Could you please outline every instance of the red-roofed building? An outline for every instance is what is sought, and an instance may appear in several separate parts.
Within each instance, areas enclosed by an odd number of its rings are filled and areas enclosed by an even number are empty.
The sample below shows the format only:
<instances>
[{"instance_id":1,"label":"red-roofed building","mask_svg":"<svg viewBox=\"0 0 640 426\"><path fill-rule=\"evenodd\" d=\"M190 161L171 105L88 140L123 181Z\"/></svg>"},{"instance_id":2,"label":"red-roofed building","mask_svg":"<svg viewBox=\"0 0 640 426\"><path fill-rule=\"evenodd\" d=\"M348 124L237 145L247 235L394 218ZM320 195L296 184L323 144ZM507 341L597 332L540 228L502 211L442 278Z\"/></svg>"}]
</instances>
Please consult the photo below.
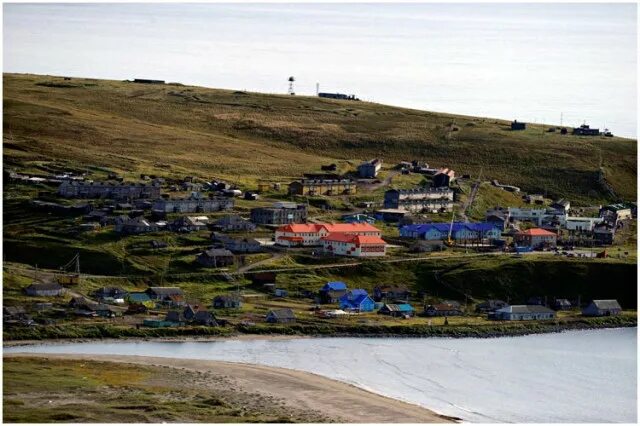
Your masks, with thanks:
<instances>
[{"instance_id":1,"label":"red-roofed building","mask_svg":"<svg viewBox=\"0 0 640 426\"><path fill-rule=\"evenodd\" d=\"M275 244L288 247L299 246L322 246L321 239L322 238L332 233L338 233L348 235L372 236L380 238L381 231L369 223L340 223L336 224L330 223L325 224L292 224L284 225L278 228L275 233Z\"/></svg>"},{"instance_id":2,"label":"red-roofed building","mask_svg":"<svg viewBox=\"0 0 640 426\"><path fill-rule=\"evenodd\" d=\"M379 236L369 235L359 235L340 233L331 233L326 236L321 238L321 244L325 253L338 255L358 257L370 257L385 256L386 252L386 243Z\"/></svg>"},{"instance_id":3,"label":"red-roofed building","mask_svg":"<svg viewBox=\"0 0 640 426\"><path fill-rule=\"evenodd\" d=\"M514 238L516 245L534 248L545 247L554 247L557 243L557 236L555 233L539 228L534 228L516 233Z\"/></svg>"}]
</instances>

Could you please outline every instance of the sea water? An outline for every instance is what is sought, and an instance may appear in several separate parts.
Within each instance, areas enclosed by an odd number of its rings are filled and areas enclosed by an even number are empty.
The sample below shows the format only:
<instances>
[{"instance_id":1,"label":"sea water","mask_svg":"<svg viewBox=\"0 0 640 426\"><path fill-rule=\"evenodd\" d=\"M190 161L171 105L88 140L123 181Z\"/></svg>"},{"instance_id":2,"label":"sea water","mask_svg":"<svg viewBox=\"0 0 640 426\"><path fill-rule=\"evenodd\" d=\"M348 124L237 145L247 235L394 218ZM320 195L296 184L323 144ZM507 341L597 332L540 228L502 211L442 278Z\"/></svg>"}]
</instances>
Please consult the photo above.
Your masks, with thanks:
<instances>
[{"instance_id":1,"label":"sea water","mask_svg":"<svg viewBox=\"0 0 640 426\"><path fill-rule=\"evenodd\" d=\"M228 361L266 365L307 371L352 384L383 395L420 405L443 414L455 416L471 422L630 422L637 421L637 341L635 328L595 330L484 339L464 338L312 338L290 339L224 340L209 342L106 342L25 346L4 348L5 353L18 352L133 355Z\"/></svg>"}]
</instances>

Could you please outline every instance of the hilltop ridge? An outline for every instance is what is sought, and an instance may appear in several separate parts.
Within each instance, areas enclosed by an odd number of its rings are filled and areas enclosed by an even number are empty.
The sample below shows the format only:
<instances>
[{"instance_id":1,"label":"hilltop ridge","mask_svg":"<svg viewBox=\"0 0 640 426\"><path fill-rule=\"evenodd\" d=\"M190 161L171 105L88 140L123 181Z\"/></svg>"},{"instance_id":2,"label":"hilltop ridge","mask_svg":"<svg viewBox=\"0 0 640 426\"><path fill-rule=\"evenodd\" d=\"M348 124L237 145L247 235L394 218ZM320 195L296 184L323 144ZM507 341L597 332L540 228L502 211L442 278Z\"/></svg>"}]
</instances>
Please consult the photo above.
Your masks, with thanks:
<instances>
[{"instance_id":1,"label":"hilltop ridge","mask_svg":"<svg viewBox=\"0 0 640 426\"><path fill-rule=\"evenodd\" d=\"M248 188L263 180L289 180L331 162L337 162L342 169L351 169L361 160L380 156L388 164L403 160L421 159L434 166L451 167L461 174L477 175L481 170L485 179L518 186L529 192L545 193L550 197L567 197L578 205L636 198L636 141L622 138L584 137L547 132L548 125L528 125L525 131L510 131L509 121L415 110L359 101L345 101L303 96L274 95L172 84L157 85L118 81L17 74L4 74L4 167L35 170L44 162L57 162L66 166L106 168L133 180L143 173L171 176L197 175L231 180Z\"/></svg>"}]
</instances>

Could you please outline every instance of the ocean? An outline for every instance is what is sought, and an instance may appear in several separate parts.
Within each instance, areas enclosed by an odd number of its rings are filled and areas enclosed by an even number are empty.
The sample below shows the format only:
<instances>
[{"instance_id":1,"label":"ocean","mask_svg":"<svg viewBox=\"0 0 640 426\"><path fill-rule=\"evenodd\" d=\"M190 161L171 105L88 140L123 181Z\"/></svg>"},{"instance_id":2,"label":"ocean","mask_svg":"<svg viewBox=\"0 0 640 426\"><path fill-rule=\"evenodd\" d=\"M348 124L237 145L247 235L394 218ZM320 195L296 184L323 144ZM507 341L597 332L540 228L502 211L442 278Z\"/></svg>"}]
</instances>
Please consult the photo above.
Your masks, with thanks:
<instances>
[{"instance_id":1,"label":"ocean","mask_svg":"<svg viewBox=\"0 0 640 426\"><path fill-rule=\"evenodd\" d=\"M364 100L426 110L571 126L587 123L594 127L610 129L616 135L635 138L637 126L636 27L637 5L633 4L225 4L4 4L4 72L30 73L117 79L148 78L211 87L286 94L290 75L295 77L295 93L315 96L317 83L321 91L354 94Z\"/></svg>"},{"instance_id":2,"label":"ocean","mask_svg":"<svg viewBox=\"0 0 640 426\"><path fill-rule=\"evenodd\" d=\"M134 355L214 360L259 364L307 371L352 384L377 393L423 406L442 414L457 416L468 422L491 423L514 422L533 423L636 423L637 416L637 329L625 328L482 339L460 338L313 338L270 340L222 340L210 342L105 342L4 347L4 353L27 352Z\"/></svg>"}]
</instances>

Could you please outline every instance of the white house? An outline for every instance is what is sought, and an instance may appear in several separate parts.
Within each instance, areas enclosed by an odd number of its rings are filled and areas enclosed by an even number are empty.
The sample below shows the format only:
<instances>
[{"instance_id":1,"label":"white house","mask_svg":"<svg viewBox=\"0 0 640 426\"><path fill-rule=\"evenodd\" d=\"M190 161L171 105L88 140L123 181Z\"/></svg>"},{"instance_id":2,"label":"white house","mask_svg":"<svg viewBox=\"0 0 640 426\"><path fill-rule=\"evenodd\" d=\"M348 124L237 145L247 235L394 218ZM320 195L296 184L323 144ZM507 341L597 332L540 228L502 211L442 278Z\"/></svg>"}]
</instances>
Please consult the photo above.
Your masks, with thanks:
<instances>
[{"instance_id":1,"label":"white house","mask_svg":"<svg viewBox=\"0 0 640 426\"><path fill-rule=\"evenodd\" d=\"M585 231L592 232L597 224L604 222L604 218L584 217L566 217L565 228L572 231Z\"/></svg>"},{"instance_id":2,"label":"white house","mask_svg":"<svg viewBox=\"0 0 640 426\"><path fill-rule=\"evenodd\" d=\"M535 305L510 305L495 311L495 319L500 320L546 320L555 318L555 311L543 306Z\"/></svg>"}]
</instances>

